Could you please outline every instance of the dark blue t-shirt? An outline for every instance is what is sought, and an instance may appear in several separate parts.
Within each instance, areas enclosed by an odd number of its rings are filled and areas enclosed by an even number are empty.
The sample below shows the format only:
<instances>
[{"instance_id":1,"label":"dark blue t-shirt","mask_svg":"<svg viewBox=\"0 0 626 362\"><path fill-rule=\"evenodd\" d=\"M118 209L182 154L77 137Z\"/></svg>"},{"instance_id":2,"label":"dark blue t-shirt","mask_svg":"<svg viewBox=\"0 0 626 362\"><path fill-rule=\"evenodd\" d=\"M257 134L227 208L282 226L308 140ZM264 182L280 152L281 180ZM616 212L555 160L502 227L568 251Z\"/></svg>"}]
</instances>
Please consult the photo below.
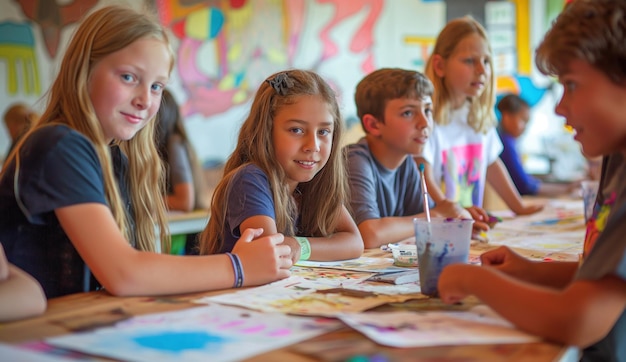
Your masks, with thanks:
<instances>
[{"instance_id":1,"label":"dark blue t-shirt","mask_svg":"<svg viewBox=\"0 0 626 362\"><path fill-rule=\"evenodd\" d=\"M98 284L89 274L84 263L58 222L54 209L85 203L97 203L106 204L102 168L92 143L83 135L64 125L53 125L41 128L28 137L19 152L19 168L16 176L16 158L11 162L0 180L0 239L9 261L29 273L40 282L48 298L95 289ZM112 147L112 155L116 174L127 210L131 209L125 179L127 160L118 147Z\"/></svg>"},{"instance_id":2,"label":"dark blue t-shirt","mask_svg":"<svg viewBox=\"0 0 626 362\"><path fill-rule=\"evenodd\" d=\"M498 133L503 145L503 150L500 156L500 158L504 164L514 184L521 195L535 195L538 193L541 181L528 174L523 167L520 156L516 148L516 142L515 138L499 128Z\"/></svg>"},{"instance_id":3,"label":"dark blue t-shirt","mask_svg":"<svg viewBox=\"0 0 626 362\"><path fill-rule=\"evenodd\" d=\"M230 252L241 235L240 224L248 218L253 216L262 215L270 217L275 220L275 214L273 194L266 174L257 165L249 164L241 168L232 178L228 189L226 218L222 236L224 241L223 246L220 252Z\"/></svg>"}]
</instances>

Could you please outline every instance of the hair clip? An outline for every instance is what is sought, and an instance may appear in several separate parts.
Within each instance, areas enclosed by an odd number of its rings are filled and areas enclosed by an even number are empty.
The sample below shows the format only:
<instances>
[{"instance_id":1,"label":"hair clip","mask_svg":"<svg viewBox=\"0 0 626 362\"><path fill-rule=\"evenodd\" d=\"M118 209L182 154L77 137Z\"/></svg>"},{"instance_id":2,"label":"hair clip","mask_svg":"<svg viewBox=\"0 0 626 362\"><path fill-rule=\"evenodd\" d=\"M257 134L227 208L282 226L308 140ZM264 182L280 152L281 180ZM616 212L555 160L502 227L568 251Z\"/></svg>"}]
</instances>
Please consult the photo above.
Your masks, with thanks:
<instances>
[{"instance_id":1,"label":"hair clip","mask_svg":"<svg viewBox=\"0 0 626 362\"><path fill-rule=\"evenodd\" d=\"M283 96L287 95L288 89L294 86L294 81L290 78L286 72L283 72L278 74L271 79L266 80L274 89L278 94Z\"/></svg>"}]
</instances>

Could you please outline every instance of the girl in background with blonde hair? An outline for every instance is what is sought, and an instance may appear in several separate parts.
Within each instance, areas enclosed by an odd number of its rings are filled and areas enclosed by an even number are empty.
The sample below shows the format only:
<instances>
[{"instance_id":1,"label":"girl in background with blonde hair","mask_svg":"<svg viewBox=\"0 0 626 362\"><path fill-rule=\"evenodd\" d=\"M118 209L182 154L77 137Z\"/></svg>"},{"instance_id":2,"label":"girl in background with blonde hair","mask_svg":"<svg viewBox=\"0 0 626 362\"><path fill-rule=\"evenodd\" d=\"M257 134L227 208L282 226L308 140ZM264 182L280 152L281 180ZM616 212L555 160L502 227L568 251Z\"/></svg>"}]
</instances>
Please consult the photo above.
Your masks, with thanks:
<instances>
[{"instance_id":1,"label":"girl in background with blonde hair","mask_svg":"<svg viewBox=\"0 0 626 362\"><path fill-rule=\"evenodd\" d=\"M488 228L485 223L490 218L482 207L485 187L487 180L511 210L519 215L530 214L542 209L543 205L525 205L520 196L499 156L503 148L496 130L496 120L494 111L495 95L495 80L491 50L485 29L472 17L466 16L449 21L438 36L433 51L427 62L425 72L434 85L434 92L432 97L435 123L431 137L421 156L416 161L425 165L425 176L429 192L436 203L446 199L457 202L468 210L481 228Z\"/></svg>"},{"instance_id":2,"label":"girl in background with blonde hair","mask_svg":"<svg viewBox=\"0 0 626 362\"><path fill-rule=\"evenodd\" d=\"M49 92L48 106L40 119L29 131L6 162L0 176L0 237L9 261L29 273L40 282L48 298L105 287L110 293L121 296L171 294L267 283L288 276L291 260L280 256L289 255L289 247L277 244L283 241L281 234L250 241L259 235L260 230L245 230L231 254L200 257L166 255L158 253L157 239L159 234L161 251L168 252L170 242L163 198L159 191L163 184L162 165L154 143L154 120L161 101L162 92L169 79L174 60L167 34L154 16L125 7L109 6L97 10L83 20L70 41L58 75Z\"/></svg>"},{"instance_id":3,"label":"girl in background with blonde hair","mask_svg":"<svg viewBox=\"0 0 626 362\"><path fill-rule=\"evenodd\" d=\"M343 154L339 148L343 127L335 94L326 82L314 72L302 70L289 70L272 75L259 87L247 118L243 123L236 148L225 165L224 176L214 191L209 222L200 237L200 254L230 251L243 230L247 228L262 228L266 235L278 232L285 234L285 243L291 247L293 261L310 259L319 260L339 260L359 257L363 250L363 243L357 227L346 209L347 185Z\"/></svg>"}]
</instances>

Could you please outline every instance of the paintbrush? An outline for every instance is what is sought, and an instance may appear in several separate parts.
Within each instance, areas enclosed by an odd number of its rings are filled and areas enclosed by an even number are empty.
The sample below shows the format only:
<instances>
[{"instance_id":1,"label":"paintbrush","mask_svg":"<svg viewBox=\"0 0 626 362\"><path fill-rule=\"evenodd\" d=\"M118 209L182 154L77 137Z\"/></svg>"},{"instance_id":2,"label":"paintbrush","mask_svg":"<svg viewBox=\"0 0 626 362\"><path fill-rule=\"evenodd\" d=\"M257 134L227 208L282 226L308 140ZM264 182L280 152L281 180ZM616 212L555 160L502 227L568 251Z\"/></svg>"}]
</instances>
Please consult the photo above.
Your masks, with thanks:
<instances>
[{"instance_id":1,"label":"paintbrush","mask_svg":"<svg viewBox=\"0 0 626 362\"><path fill-rule=\"evenodd\" d=\"M424 200L424 211L426 216L427 222L431 222L430 212L429 205L429 199L426 182L424 175L424 165L425 164L421 163L419 165L419 169L421 177L422 188Z\"/></svg>"}]
</instances>

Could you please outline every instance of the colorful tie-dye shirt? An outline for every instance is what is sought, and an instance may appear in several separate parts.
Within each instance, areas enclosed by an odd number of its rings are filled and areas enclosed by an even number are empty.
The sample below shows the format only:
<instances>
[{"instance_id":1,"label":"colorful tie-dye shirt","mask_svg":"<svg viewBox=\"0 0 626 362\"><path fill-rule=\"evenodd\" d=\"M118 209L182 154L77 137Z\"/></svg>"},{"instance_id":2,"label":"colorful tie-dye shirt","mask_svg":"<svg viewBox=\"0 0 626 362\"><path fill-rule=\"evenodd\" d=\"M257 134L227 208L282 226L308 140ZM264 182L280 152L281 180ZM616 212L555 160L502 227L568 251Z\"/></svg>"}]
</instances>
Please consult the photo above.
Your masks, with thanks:
<instances>
[{"instance_id":1,"label":"colorful tie-dye shirt","mask_svg":"<svg viewBox=\"0 0 626 362\"><path fill-rule=\"evenodd\" d=\"M626 200L626 182L624 182L626 175L626 165L623 154L616 154L605 158L602 170L602 179L600 185L600 189L594 207L593 212L586 225L586 233L583 250L583 258L587 256L597 239L599 234L603 232L614 205L622 205Z\"/></svg>"},{"instance_id":2,"label":"colorful tie-dye shirt","mask_svg":"<svg viewBox=\"0 0 626 362\"><path fill-rule=\"evenodd\" d=\"M440 186L441 191L445 194L447 199L458 203L464 207L477 206L482 206L486 181L486 175L487 167L497 160L503 149L502 144L495 127L485 134L477 132L467 124L467 120L469 112L469 102L464 106L450 113L451 122L446 125L435 125L432 133L422 155L432 167L434 179Z\"/></svg>"}]
</instances>

